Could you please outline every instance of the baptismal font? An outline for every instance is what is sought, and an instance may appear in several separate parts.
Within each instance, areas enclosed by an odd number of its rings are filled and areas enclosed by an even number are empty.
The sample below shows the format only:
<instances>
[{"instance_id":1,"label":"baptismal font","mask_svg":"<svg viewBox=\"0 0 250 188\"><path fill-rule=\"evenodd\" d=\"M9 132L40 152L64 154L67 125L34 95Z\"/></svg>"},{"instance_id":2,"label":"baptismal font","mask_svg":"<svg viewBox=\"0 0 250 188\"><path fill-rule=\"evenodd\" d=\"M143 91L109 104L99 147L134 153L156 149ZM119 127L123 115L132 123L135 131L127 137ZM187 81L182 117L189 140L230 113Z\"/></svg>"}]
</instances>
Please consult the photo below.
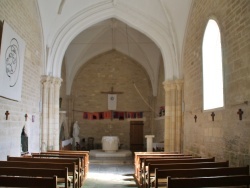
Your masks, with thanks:
<instances>
[{"instance_id":1,"label":"baptismal font","mask_svg":"<svg viewBox=\"0 0 250 188\"><path fill-rule=\"evenodd\" d=\"M119 137L117 136L103 136L102 139L102 149L103 151L111 153L114 152L118 151L120 142L119 139Z\"/></svg>"}]
</instances>

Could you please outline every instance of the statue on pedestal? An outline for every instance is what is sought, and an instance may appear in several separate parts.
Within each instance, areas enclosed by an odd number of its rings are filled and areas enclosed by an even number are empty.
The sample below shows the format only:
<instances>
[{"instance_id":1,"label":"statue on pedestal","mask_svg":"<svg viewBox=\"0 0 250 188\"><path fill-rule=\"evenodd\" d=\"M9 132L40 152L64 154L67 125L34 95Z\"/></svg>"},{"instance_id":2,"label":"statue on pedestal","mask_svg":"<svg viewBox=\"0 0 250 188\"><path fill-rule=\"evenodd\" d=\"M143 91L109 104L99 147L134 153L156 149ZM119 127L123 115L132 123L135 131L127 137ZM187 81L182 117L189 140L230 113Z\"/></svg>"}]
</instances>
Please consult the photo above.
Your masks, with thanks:
<instances>
[{"instance_id":1,"label":"statue on pedestal","mask_svg":"<svg viewBox=\"0 0 250 188\"><path fill-rule=\"evenodd\" d=\"M78 120L77 122L76 120L73 126L73 132L74 144L75 148L79 143L80 145L80 140L79 136L80 128L78 124Z\"/></svg>"}]
</instances>

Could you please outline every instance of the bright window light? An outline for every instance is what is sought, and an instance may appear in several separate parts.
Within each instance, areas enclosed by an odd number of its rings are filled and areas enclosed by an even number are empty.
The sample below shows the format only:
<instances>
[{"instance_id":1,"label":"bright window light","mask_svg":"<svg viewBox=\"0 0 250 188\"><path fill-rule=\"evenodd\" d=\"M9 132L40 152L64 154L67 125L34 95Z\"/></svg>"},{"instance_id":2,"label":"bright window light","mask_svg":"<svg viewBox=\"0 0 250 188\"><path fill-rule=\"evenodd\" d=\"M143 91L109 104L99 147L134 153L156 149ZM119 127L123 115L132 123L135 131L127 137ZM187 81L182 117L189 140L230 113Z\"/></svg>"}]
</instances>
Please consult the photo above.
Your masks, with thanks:
<instances>
[{"instance_id":1,"label":"bright window light","mask_svg":"<svg viewBox=\"0 0 250 188\"><path fill-rule=\"evenodd\" d=\"M216 21L210 19L208 23L204 34L202 50L203 62L203 109L206 110L223 107L224 105L223 81L223 74L222 59L221 44L221 40L220 31Z\"/></svg>"}]
</instances>

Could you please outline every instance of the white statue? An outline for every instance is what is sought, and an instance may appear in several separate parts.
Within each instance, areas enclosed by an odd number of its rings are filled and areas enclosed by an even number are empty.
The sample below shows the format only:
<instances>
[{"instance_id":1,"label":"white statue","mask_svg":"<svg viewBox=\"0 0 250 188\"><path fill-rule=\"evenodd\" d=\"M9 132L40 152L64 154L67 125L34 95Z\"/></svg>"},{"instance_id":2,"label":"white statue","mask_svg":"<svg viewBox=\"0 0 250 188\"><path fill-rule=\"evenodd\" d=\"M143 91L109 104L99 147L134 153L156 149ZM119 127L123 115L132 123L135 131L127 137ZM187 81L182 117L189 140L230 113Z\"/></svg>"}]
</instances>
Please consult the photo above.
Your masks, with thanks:
<instances>
[{"instance_id":1,"label":"white statue","mask_svg":"<svg viewBox=\"0 0 250 188\"><path fill-rule=\"evenodd\" d=\"M76 143L77 141L79 145L80 144L80 140L79 136L80 128L78 124L78 120L77 122L76 120L73 126L73 132L74 144L76 147Z\"/></svg>"}]
</instances>

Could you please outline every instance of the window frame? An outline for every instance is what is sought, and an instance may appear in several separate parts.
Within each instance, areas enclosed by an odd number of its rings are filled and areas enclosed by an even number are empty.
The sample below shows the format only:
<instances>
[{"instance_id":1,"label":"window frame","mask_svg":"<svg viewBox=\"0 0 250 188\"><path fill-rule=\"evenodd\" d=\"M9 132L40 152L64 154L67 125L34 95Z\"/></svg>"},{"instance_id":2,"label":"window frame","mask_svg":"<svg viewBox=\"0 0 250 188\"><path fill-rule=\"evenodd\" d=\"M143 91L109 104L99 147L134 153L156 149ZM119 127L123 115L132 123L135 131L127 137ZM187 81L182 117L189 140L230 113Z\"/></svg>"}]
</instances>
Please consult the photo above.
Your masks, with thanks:
<instances>
[{"instance_id":1,"label":"window frame","mask_svg":"<svg viewBox=\"0 0 250 188\"><path fill-rule=\"evenodd\" d=\"M209 18L206 23L204 30L203 35L201 46L201 50L202 70L202 110L207 112L212 111L220 110L225 108L225 89L224 72L224 66L223 45L223 38L220 26L218 20L213 17L209 17ZM207 109L203 108L205 107L204 103L205 105L204 85L204 64L203 57L204 59L203 50L203 45L205 37L205 33L208 27L209 22L210 20L214 21L216 24L218 28L220 36L220 40L221 54L221 66L222 70L221 74L222 78L222 93L223 91L222 98L223 96L222 106L218 107L211 108Z\"/></svg>"}]
</instances>

